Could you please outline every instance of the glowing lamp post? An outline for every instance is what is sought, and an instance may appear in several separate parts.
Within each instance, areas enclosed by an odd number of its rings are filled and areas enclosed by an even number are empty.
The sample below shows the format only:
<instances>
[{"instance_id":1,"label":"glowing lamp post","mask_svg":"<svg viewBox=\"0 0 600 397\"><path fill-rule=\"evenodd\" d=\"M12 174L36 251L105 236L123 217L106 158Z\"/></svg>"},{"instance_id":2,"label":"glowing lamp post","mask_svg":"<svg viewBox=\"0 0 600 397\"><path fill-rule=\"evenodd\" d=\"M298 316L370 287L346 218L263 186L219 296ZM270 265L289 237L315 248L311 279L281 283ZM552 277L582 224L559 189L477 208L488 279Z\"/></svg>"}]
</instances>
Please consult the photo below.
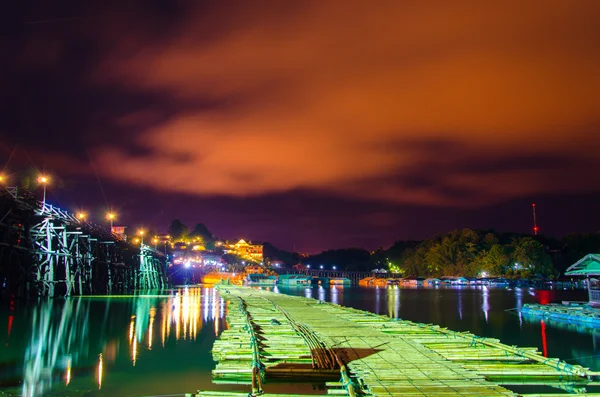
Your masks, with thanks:
<instances>
[{"instance_id":1,"label":"glowing lamp post","mask_svg":"<svg viewBox=\"0 0 600 397\"><path fill-rule=\"evenodd\" d=\"M155 236L152 241L154 245L154 248L156 251L157 247L158 240Z\"/></svg>"},{"instance_id":2,"label":"glowing lamp post","mask_svg":"<svg viewBox=\"0 0 600 397\"><path fill-rule=\"evenodd\" d=\"M110 221L111 231L112 233L113 226L113 222L116 216L114 213L110 212L108 214L107 212L106 218Z\"/></svg>"},{"instance_id":3,"label":"glowing lamp post","mask_svg":"<svg viewBox=\"0 0 600 397\"><path fill-rule=\"evenodd\" d=\"M0 174L0 185L3 185L5 181L5 176Z\"/></svg>"},{"instance_id":4,"label":"glowing lamp post","mask_svg":"<svg viewBox=\"0 0 600 397\"><path fill-rule=\"evenodd\" d=\"M46 176L42 175L38 177L38 183L42 184L43 186L43 206L45 206L47 185L49 181L49 178Z\"/></svg>"},{"instance_id":5,"label":"glowing lamp post","mask_svg":"<svg viewBox=\"0 0 600 397\"><path fill-rule=\"evenodd\" d=\"M87 215L83 212L79 212L77 215L77 219L80 221L84 221Z\"/></svg>"},{"instance_id":6,"label":"glowing lamp post","mask_svg":"<svg viewBox=\"0 0 600 397\"><path fill-rule=\"evenodd\" d=\"M140 235L140 239L141 243L139 244L143 245L143 242L144 230L139 230L138 233Z\"/></svg>"}]
</instances>

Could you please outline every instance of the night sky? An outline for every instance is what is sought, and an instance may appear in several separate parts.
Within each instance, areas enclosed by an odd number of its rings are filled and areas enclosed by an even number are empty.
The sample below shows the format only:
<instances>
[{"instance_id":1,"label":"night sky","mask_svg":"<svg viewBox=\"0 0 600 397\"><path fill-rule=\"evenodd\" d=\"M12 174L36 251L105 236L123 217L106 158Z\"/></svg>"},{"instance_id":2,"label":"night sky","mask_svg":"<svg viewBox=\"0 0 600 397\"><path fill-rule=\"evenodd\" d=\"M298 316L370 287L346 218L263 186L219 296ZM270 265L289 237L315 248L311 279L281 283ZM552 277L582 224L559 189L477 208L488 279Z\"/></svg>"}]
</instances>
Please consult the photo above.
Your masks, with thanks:
<instances>
[{"instance_id":1,"label":"night sky","mask_svg":"<svg viewBox=\"0 0 600 397\"><path fill-rule=\"evenodd\" d=\"M85 209L99 223L110 206L118 213L118 224L162 230L176 217L191 226L202 221L219 237L269 241L282 248L312 253L326 248L387 246L397 239L420 239L461 227L481 228L528 233L532 227L531 203L537 203L540 232L552 236L600 230L600 4L599 0L531 1L244 1L15 1L3 3L0 19L0 157L12 184L27 184L38 169L52 176L47 201L71 210Z\"/></svg>"}]
</instances>

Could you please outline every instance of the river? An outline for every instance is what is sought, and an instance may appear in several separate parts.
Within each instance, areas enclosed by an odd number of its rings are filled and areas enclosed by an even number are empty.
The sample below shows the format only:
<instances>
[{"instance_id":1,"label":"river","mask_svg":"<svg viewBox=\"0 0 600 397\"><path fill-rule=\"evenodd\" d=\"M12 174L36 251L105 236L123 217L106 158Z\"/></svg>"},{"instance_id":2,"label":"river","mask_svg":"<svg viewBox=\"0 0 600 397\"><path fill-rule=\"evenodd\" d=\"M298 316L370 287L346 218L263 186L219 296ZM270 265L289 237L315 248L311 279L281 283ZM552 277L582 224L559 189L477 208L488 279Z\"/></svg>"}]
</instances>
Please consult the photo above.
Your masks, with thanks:
<instances>
[{"instance_id":1,"label":"river","mask_svg":"<svg viewBox=\"0 0 600 397\"><path fill-rule=\"evenodd\" d=\"M226 328L224 302L212 287L177 289L160 295L138 296L88 297L34 301L3 300L0 305L0 395L93 397L97 396L132 397L182 394L200 389L249 391L245 385L216 385L211 383L211 370L214 366L210 351L215 338ZM477 287L399 288L336 287L326 288L315 286L310 288L277 287L276 292L305 296L412 321L436 324L458 331L470 331L477 335L497 338L507 344L538 348L545 355L600 370L600 360L597 347L597 330L528 318L520 315L519 308L527 302L545 303L566 300L586 300L587 294L582 290L544 290Z\"/></svg>"}]
</instances>

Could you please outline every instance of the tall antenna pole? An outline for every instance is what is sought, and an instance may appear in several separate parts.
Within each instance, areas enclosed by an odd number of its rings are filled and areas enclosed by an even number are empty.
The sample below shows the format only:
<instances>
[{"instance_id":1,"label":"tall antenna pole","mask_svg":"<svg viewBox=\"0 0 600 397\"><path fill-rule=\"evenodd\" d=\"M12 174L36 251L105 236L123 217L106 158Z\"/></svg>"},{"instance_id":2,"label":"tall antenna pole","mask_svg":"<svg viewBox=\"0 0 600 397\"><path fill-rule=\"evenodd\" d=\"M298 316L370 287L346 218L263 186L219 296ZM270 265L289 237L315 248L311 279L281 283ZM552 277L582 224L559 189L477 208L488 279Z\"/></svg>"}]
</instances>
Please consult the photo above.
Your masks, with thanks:
<instances>
[{"instance_id":1,"label":"tall antenna pole","mask_svg":"<svg viewBox=\"0 0 600 397\"><path fill-rule=\"evenodd\" d=\"M538 229L536 217L536 204L534 203L532 204L533 218L533 231L535 236L537 236L538 232Z\"/></svg>"}]
</instances>

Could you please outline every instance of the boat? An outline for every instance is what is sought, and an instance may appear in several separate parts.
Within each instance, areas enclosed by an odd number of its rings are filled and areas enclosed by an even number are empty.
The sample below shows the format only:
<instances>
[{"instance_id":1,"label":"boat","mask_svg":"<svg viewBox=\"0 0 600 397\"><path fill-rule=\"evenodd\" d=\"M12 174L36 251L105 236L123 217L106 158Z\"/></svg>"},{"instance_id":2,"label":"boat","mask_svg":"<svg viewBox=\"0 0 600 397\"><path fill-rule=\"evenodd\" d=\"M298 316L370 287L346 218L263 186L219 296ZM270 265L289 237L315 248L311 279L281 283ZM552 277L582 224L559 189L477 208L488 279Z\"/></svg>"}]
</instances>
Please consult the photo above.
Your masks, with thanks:
<instances>
[{"instance_id":1,"label":"boat","mask_svg":"<svg viewBox=\"0 0 600 397\"><path fill-rule=\"evenodd\" d=\"M244 285L251 286L265 286L274 287L277 282L277 276L269 276L263 273L249 273L244 279Z\"/></svg>"},{"instance_id":2,"label":"boat","mask_svg":"<svg viewBox=\"0 0 600 397\"><path fill-rule=\"evenodd\" d=\"M441 280L437 278L428 278L424 280L424 285L428 286L432 286L441 284Z\"/></svg>"},{"instance_id":3,"label":"boat","mask_svg":"<svg viewBox=\"0 0 600 397\"><path fill-rule=\"evenodd\" d=\"M312 276L296 274L288 274L286 275L280 275L277 281L277 283L281 285L292 286L307 286L305 285L311 286L313 278Z\"/></svg>"}]
</instances>

